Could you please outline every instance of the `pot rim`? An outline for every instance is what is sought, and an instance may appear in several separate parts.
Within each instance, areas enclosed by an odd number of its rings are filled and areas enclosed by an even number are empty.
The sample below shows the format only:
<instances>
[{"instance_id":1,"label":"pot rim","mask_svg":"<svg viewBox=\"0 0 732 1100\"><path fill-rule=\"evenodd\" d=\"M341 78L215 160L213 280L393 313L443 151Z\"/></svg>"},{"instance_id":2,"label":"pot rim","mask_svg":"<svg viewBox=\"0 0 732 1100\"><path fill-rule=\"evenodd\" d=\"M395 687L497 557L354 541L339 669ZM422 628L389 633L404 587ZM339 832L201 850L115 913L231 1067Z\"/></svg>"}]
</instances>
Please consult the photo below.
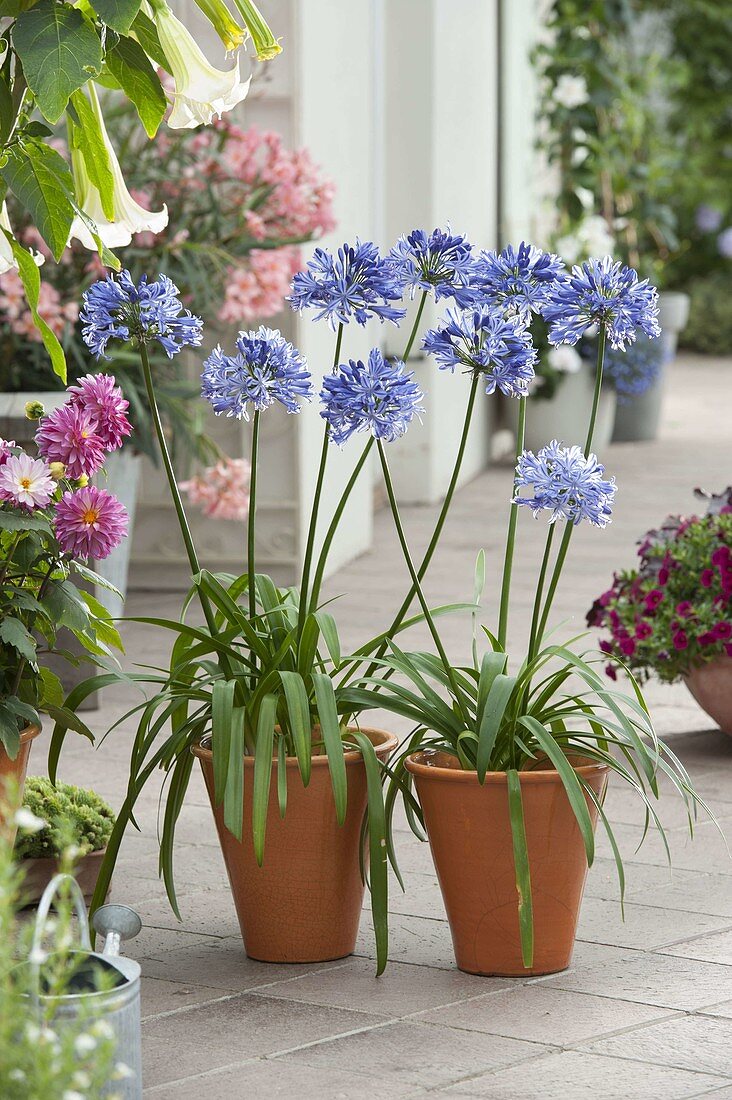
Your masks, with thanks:
<instances>
[{"instance_id":1,"label":"pot rim","mask_svg":"<svg viewBox=\"0 0 732 1100\"><path fill-rule=\"evenodd\" d=\"M416 777L430 778L461 783L477 782L477 771L446 767L434 764L426 764L419 758L425 756L425 751L437 752L441 750L423 750L405 757L405 768ZM523 770L519 772L522 784L526 781L532 784L561 781L560 773L554 768L531 770ZM572 765L576 772L583 777L610 771L609 765L598 762L593 762L582 765ZM503 771L487 771L485 777L484 784L507 784L507 773Z\"/></svg>"},{"instance_id":2,"label":"pot rim","mask_svg":"<svg viewBox=\"0 0 732 1100\"><path fill-rule=\"evenodd\" d=\"M38 863L45 862L58 864L61 858L61 854L57 855L37 856L23 856L19 863ZM83 862L93 857L102 857L107 853L108 844L102 848L92 850L80 856L74 861L74 866L78 868Z\"/></svg>"},{"instance_id":3,"label":"pot rim","mask_svg":"<svg viewBox=\"0 0 732 1100\"><path fill-rule=\"evenodd\" d=\"M20 731L20 743L25 744L33 740L41 733L42 729L40 725L30 724Z\"/></svg>"},{"instance_id":4,"label":"pot rim","mask_svg":"<svg viewBox=\"0 0 732 1100\"><path fill-rule=\"evenodd\" d=\"M360 732L369 736L379 754L389 755L399 746L399 737L395 734L375 727L357 726L348 726L348 731ZM211 739L211 733L204 735L191 745L190 752L203 761L211 761L213 756L212 750L209 746ZM349 750L343 753L346 765L356 764L363 759L361 752L357 750ZM311 755L311 767L328 767L328 754ZM297 756L286 756L286 768L300 769ZM254 768L254 756L244 754L244 766L248 768Z\"/></svg>"}]
</instances>

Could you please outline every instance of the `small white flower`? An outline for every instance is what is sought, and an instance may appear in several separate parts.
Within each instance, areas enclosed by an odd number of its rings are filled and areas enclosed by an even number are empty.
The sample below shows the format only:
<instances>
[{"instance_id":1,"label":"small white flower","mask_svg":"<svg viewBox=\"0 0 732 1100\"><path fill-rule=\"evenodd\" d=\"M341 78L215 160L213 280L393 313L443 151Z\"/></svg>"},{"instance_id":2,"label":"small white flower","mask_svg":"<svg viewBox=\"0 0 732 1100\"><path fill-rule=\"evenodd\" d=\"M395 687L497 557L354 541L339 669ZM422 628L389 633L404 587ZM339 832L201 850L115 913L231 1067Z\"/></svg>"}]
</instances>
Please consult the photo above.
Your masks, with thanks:
<instances>
[{"instance_id":1,"label":"small white flower","mask_svg":"<svg viewBox=\"0 0 732 1100\"><path fill-rule=\"evenodd\" d=\"M547 360L551 368L562 373L576 373L581 369L582 363L581 357L575 348L569 345L561 345L551 349L547 356Z\"/></svg>"},{"instance_id":2,"label":"small white flower","mask_svg":"<svg viewBox=\"0 0 732 1100\"><path fill-rule=\"evenodd\" d=\"M72 1081L73 1086L81 1091L87 1096L92 1083L90 1074L85 1071L78 1071L73 1074Z\"/></svg>"},{"instance_id":3,"label":"small white flower","mask_svg":"<svg viewBox=\"0 0 732 1100\"><path fill-rule=\"evenodd\" d=\"M209 63L189 31L174 15L164 0L153 0L156 28L165 54L169 61L175 84L173 95L173 108L167 124L171 129L185 129L210 124L214 118L232 109L247 97L251 79L241 81L238 56L232 69L227 71L218 70Z\"/></svg>"},{"instance_id":4,"label":"small white flower","mask_svg":"<svg viewBox=\"0 0 732 1100\"><path fill-rule=\"evenodd\" d=\"M588 101L589 97L586 81L583 76L576 76L569 73L563 73L558 79L555 86L553 97L555 102L569 110L575 109Z\"/></svg>"},{"instance_id":5,"label":"small white flower","mask_svg":"<svg viewBox=\"0 0 732 1100\"><path fill-rule=\"evenodd\" d=\"M50 469L46 461L42 459L35 459L25 453L11 455L0 469L0 499L30 508L45 507L49 502L56 488L56 484L51 476ZM44 820L35 816L31 811L21 807L16 814L17 827L29 832L38 832L47 824Z\"/></svg>"},{"instance_id":6,"label":"small white flower","mask_svg":"<svg viewBox=\"0 0 732 1100\"><path fill-rule=\"evenodd\" d=\"M81 1057L88 1055L96 1049L97 1045L97 1040L92 1034L82 1033L75 1038L74 1045L75 1052Z\"/></svg>"},{"instance_id":7,"label":"small white flower","mask_svg":"<svg viewBox=\"0 0 732 1100\"><path fill-rule=\"evenodd\" d=\"M26 807L21 807L16 811L14 820L17 828L30 834L34 834L46 827L47 822L34 814ZM12 456L5 465L7 466L12 460ZM18 457L30 458L26 454Z\"/></svg>"},{"instance_id":8,"label":"small white flower","mask_svg":"<svg viewBox=\"0 0 732 1100\"><path fill-rule=\"evenodd\" d=\"M37 946L32 948L29 953L28 960L31 965L39 967L45 963L48 957L47 953L40 947Z\"/></svg>"},{"instance_id":9,"label":"small white flower","mask_svg":"<svg viewBox=\"0 0 732 1100\"><path fill-rule=\"evenodd\" d=\"M114 218L110 221L104 212L99 191L92 183L87 173L82 154L77 150L73 150L71 155L77 203L95 227L97 234L105 246L112 249L125 246L131 243L133 235L145 231L158 234L168 225L168 214L166 205L159 211L149 211L136 202L127 188L116 153L109 138L94 87L91 82L88 86L92 109L97 118L107 152L113 180L112 202L114 210ZM97 246L87 223L77 215L70 228L69 241L76 237L88 250L97 251Z\"/></svg>"},{"instance_id":10,"label":"small white flower","mask_svg":"<svg viewBox=\"0 0 732 1100\"><path fill-rule=\"evenodd\" d=\"M115 1037L115 1032L111 1024L105 1020L98 1020L91 1025L90 1033L100 1039L109 1040Z\"/></svg>"},{"instance_id":11,"label":"small white flower","mask_svg":"<svg viewBox=\"0 0 732 1100\"><path fill-rule=\"evenodd\" d=\"M78 1091L74 1089L66 1089L62 1095L61 1100L85 1100L84 1095Z\"/></svg>"},{"instance_id":12,"label":"small white flower","mask_svg":"<svg viewBox=\"0 0 732 1100\"><path fill-rule=\"evenodd\" d=\"M15 1068L10 1071L8 1075L9 1079L15 1082L22 1082L26 1080L26 1074L21 1068Z\"/></svg>"},{"instance_id":13,"label":"small white flower","mask_svg":"<svg viewBox=\"0 0 732 1100\"><path fill-rule=\"evenodd\" d=\"M114 1079L118 1080L131 1079L135 1076L134 1072L129 1066L122 1062L117 1062L114 1069Z\"/></svg>"}]
</instances>

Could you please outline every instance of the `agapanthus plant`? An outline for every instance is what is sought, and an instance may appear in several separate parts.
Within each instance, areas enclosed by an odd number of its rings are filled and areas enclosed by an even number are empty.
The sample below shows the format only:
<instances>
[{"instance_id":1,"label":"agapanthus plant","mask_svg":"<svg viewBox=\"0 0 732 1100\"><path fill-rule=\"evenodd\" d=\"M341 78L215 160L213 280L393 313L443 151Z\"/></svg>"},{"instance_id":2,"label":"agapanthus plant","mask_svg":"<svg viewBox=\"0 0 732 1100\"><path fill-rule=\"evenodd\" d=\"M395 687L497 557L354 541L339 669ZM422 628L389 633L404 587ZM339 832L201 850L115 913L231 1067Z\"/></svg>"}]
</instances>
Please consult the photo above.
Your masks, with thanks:
<instances>
[{"instance_id":1,"label":"agapanthus plant","mask_svg":"<svg viewBox=\"0 0 732 1100\"><path fill-rule=\"evenodd\" d=\"M616 679L618 664L632 669L642 681L655 674L664 682L673 682L685 676L694 667L724 656L732 656L732 513L725 511L704 516L669 517L658 531L650 531L640 542L638 567L615 573L611 587L599 596L588 614L588 625L606 629L610 634L600 642L600 650L610 658L606 670L611 679Z\"/></svg>"}]
</instances>

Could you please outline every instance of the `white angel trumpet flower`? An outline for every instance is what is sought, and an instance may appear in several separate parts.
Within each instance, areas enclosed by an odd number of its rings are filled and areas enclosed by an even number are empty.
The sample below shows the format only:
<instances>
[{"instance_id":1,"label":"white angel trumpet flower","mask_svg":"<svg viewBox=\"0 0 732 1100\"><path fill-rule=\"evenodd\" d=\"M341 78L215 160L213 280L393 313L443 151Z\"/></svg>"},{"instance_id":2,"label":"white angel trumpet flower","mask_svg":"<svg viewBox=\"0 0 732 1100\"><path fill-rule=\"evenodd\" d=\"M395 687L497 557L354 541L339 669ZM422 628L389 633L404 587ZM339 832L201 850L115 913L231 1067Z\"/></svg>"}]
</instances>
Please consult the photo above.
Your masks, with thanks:
<instances>
[{"instance_id":1,"label":"white angel trumpet flower","mask_svg":"<svg viewBox=\"0 0 732 1100\"><path fill-rule=\"evenodd\" d=\"M164 0L154 0L153 5L155 23L163 50L169 62L175 85L173 93L173 108L167 123L171 129L186 129L210 124L214 117L229 111L246 98L252 77L241 81L238 56L232 69L228 71L219 70L210 64L187 29L175 16Z\"/></svg>"},{"instance_id":2,"label":"white angel trumpet flower","mask_svg":"<svg viewBox=\"0 0 732 1100\"><path fill-rule=\"evenodd\" d=\"M4 274L9 271L18 269L18 264L13 253L12 246L8 240L5 232L0 232L0 275ZM4 200L0 208L0 229L14 236L9 217L6 203ZM44 262L43 255L30 249L31 254L37 266L42 266Z\"/></svg>"},{"instance_id":3,"label":"white angel trumpet flower","mask_svg":"<svg viewBox=\"0 0 732 1100\"><path fill-rule=\"evenodd\" d=\"M147 210L134 200L127 187L114 149L108 136L95 90L90 83L89 88L92 109L97 117L108 154L113 181L112 200L114 211L114 220L108 219L104 211L98 189L93 185L87 173L82 154L77 150L72 150L72 160L78 205L93 224L102 243L108 248L113 249L130 244L134 234L147 231L157 235L168 225L168 212L165 204L160 212ZM72 223L69 240L76 238L89 250L97 251L97 246L89 225L78 214Z\"/></svg>"}]
</instances>

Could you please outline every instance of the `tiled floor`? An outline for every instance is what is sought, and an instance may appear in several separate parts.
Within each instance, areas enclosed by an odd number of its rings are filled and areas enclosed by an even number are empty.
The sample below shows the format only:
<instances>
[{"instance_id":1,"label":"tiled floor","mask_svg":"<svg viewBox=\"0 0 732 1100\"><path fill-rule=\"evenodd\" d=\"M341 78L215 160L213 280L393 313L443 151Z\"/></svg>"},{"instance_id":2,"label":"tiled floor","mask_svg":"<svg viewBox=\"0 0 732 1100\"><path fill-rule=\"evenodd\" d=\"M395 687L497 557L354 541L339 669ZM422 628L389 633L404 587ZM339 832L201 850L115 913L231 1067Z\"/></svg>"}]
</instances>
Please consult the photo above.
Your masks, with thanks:
<instances>
[{"instance_id":1,"label":"tiled floor","mask_svg":"<svg viewBox=\"0 0 732 1100\"><path fill-rule=\"evenodd\" d=\"M585 1098L651 1100L732 1095L732 863L715 828L703 824L688 843L679 806L669 799L660 816L668 824L676 871L670 876L662 849L652 838L635 854L641 831L641 812L624 790L612 788L608 802L629 867L625 924L620 917L612 856L603 840L590 875L573 966L566 973L532 981L484 979L457 972L429 851L404 830L398 836L408 889L392 894L392 961L384 977L375 979L370 921L366 912L355 957L321 966L270 966L245 958L202 783L196 773L180 826L176 865L184 923L171 916L157 875L155 827L158 790L152 786L141 803L141 833L128 836L119 865L113 895L139 908L146 926L131 951L143 964L145 1094L163 1100L237 1100L244 1097L399 1098L439 1093L518 1100ZM582 626L584 612L616 568L632 561L635 538L670 511L693 510L692 486L722 487L731 480L729 411L732 406L732 363L684 359L674 366L661 441L653 445L615 445L603 457L620 484L615 522L607 532L580 531L554 616L568 631ZM490 567L486 622L494 620L498 558L505 525L510 469L493 469L462 490L426 588L438 602L470 596L475 549L485 545ZM728 835L732 835L732 741L713 729L683 688L650 684L648 694L660 733L669 736ZM332 579L330 593L351 592L336 608L348 645L381 628L384 609L397 603L406 582L388 515L377 517L377 548ZM61 778L92 784L117 804L123 792L131 732L127 723L94 752L81 740L69 742L62 761ZM543 526L523 515L511 638L521 645ZM164 639L132 625L126 631L130 661L164 659ZM130 701L114 689L92 721L101 734ZM407 509L405 517L415 548L423 544L430 527L430 509ZM129 610L175 614L175 599L137 594ZM445 637L453 653L465 653L469 637L464 621L443 619Z\"/></svg>"}]
</instances>

